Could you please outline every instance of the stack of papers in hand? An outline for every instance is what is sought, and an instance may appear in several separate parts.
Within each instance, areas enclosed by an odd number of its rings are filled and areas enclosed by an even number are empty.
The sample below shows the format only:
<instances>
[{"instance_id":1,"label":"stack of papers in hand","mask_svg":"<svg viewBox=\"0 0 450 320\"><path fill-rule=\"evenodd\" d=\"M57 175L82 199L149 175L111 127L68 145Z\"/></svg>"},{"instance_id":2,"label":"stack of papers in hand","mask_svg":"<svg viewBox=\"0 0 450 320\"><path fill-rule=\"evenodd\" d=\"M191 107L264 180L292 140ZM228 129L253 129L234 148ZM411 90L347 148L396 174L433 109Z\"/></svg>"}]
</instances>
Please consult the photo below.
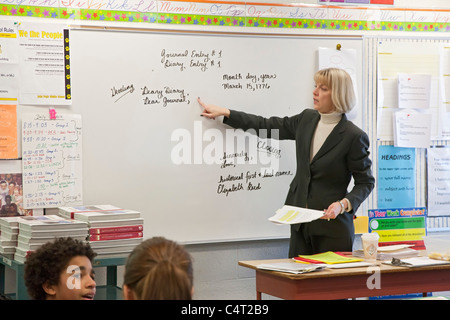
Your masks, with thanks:
<instances>
[{"instance_id":1,"label":"stack of papers in hand","mask_svg":"<svg viewBox=\"0 0 450 320\"><path fill-rule=\"evenodd\" d=\"M324 266L322 265L308 264L302 264L295 262L280 262L276 263L267 263L258 265L257 268L260 269L275 271L291 273L298 274L310 272L320 270L324 268Z\"/></svg>"},{"instance_id":2,"label":"stack of papers in hand","mask_svg":"<svg viewBox=\"0 0 450 320\"><path fill-rule=\"evenodd\" d=\"M268 220L275 223L280 224L295 224L309 222L318 219L323 216L324 212L323 211L303 208L285 205L282 208L277 210L275 215L269 218Z\"/></svg>"}]
</instances>

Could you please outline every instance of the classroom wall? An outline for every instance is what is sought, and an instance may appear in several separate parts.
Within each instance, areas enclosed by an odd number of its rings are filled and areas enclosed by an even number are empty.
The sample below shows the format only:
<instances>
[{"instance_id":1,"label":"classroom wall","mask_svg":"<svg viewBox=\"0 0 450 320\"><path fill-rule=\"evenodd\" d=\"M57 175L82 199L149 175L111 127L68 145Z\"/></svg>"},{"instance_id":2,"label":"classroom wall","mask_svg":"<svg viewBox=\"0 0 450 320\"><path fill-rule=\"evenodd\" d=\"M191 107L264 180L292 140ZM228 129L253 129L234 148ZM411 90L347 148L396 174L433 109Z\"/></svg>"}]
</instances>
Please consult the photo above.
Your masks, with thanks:
<instances>
[{"instance_id":1,"label":"classroom wall","mask_svg":"<svg viewBox=\"0 0 450 320\"><path fill-rule=\"evenodd\" d=\"M195 299L255 299L256 295L255 288L255 275L253 271L238 266L238 261L243 260L274 259L287 257L289 239L279 239L277 240L264 240L218 243L191 244L186 246L193 257L194 263L194 273ZM430 0L426 1L420 0L395 0L395 7L404 8L423 8L434 9L450 7L448 0ZM7 272L6 287L7 291L11 292L13 287L12 274ZM286 4L294 2L290 0L259 0L258 3L275 3ZM97 273L97 280L99 285L105 282L103 273L100 269ZM122 284L123 268L119 268L118 283ZM298 2L309 4L317 4L317 0L303 0ZM283 30L283 32L304 32L296 30ZM227 31L228 27L221 27L220 31ZM197 29L207 29L208 27L196 26ZM9 20L15 17L4 17ZM46 19L50 23L59 21L53 21ZM236 31L235 27L229 30ZM151 26L157 28L161 26Z\"/></svg>"}]
</instances>

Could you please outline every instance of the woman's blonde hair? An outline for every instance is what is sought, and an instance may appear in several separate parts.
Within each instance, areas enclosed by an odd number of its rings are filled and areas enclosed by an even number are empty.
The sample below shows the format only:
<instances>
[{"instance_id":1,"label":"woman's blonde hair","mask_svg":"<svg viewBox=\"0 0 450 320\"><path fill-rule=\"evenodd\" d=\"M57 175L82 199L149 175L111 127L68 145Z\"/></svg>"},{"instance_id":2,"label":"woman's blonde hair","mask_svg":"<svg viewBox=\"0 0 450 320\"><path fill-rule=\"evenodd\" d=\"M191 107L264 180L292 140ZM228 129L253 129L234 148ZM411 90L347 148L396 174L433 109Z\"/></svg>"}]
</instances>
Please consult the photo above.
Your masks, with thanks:
<instances>
[{"instance_id":1,"label":"woman's blonde hair","mask_svg":"<svg viewBox=\"0 0 450 320\"><path fill-rule=\"evenodd\" d=\"M356 103L356 97L354 91L352 80L350 76L345 70L337 68L328 68L317 71L314 77L314 81L323 85L327 86L332 92L332 96L331 98L337 112L344 113L350 112Z\"/></svg>"},{"instance_id":2,"label":"woman's blonde hair","mask_svg":"<svg viewBox=\"0 0 450 320\"><path fill-rule=\"evenodd\" d=\"M144 241L134 249L128 258L125 268L124 283L134 294L136 299L141 300L192 300L193 275L192 260L190 254L180 245L173 241L160 237L154 237Z\"/></svg>"}]
</instances>

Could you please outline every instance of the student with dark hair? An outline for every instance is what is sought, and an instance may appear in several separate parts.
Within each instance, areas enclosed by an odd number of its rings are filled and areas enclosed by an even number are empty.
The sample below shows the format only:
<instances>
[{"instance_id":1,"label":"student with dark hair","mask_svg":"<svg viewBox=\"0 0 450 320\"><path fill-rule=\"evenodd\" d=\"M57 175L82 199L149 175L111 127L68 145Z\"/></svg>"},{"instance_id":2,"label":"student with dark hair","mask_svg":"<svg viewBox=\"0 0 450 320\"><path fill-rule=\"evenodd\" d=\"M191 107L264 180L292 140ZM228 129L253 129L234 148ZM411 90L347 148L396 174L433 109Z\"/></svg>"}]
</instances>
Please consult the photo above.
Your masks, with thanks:
<instances>
[{"instance_id":1,"label":"student with dark hair","mask_svg":"<svg viewBox=\"0 0 450 320\"><path fill-rule=\"evenodd\" d=\"M89 245L81 241L69 237L55 239L55 241L46 243L34 252L29 255L25 263L25 283L31 298L37 300L91 300L95 297L96 285L92 262L96 255Z\"/></svg>"},{"instance_id":2,"label":"student with dark hair","mask_svg":"<svg viewBox=\"0 0 450 320\"><path fill-rule=\"evenodd\" d=\"M193 292L193 275L192 260L188 252L180 245L173 241L160 237L154 237L144 241L134 249L127 259L124 276L123 291L125 300L191 300Z\"/></svg>"}]
</instances>

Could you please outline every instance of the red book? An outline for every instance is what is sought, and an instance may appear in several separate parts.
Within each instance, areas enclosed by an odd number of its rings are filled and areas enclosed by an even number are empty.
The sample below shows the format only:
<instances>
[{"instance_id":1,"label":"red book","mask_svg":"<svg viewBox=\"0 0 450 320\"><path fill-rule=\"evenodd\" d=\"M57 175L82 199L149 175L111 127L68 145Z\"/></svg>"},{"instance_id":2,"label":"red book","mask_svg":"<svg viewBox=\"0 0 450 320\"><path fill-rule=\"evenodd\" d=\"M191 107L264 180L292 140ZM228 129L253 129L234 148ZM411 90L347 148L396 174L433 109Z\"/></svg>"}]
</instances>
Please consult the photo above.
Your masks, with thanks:
<instances>
[{"instance_id":1,"label":"red book","mask_svg":"<svg viewBox=\"0 0 450 320\"><path fill-rule=\"evenodd\" d=\"M113 233L134 232L138 232L143 231L143 225L133 225L129 226L125 226L111 227L91 228L89 230L90 235L109 234Z\"/></svg>"},{"instance_id":2,"label":"red book","mask_svg":"<svg viewBox=\"0 0 450 320\"><path fill-rule=\"evenodd\" d=\"M116 240L122 239L141 238L142 238L144 233L140 232L123 232L121 233L102 234L100 235L91 235L89 240L92 241Z\"/></svg>"}]
</instances>

